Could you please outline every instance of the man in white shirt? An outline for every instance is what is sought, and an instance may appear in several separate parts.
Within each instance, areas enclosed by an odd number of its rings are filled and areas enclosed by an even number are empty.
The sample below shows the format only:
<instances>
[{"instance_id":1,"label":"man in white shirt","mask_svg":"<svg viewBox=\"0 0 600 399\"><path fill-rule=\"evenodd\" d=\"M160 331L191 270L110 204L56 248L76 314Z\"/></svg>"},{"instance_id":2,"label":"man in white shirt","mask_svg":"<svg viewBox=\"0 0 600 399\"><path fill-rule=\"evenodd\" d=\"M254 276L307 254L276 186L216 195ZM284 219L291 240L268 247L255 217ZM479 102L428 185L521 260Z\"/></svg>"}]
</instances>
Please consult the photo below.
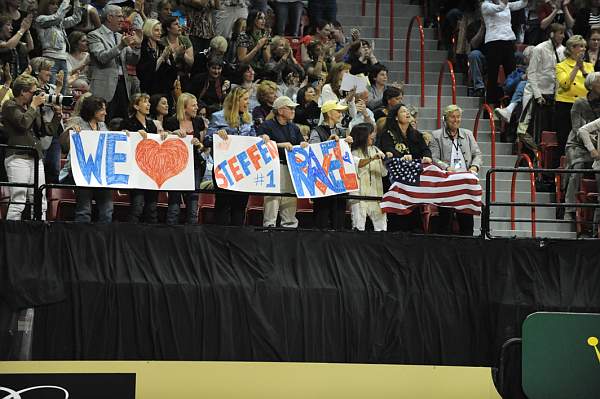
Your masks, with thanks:
<instances>
[{"instance_id":1,"label":"man in white shirt","mask_svg":"<svg viewBox=\"0 0 600 399\"><path fill-rule=\"evenodd\" d=\"M565 25L554 23L550 27L550 38L536 46L533 51L527 71L528 80L523 99L523 114L518 131L519 139L525 145L533 150L538 149L536 144L539 140L540 131L552 130L553 111L556 86L556 64L564 60L564 47L562 43L565 36ZM531 97L535 100L530 102Z\"/></svg>"}]
</instances>

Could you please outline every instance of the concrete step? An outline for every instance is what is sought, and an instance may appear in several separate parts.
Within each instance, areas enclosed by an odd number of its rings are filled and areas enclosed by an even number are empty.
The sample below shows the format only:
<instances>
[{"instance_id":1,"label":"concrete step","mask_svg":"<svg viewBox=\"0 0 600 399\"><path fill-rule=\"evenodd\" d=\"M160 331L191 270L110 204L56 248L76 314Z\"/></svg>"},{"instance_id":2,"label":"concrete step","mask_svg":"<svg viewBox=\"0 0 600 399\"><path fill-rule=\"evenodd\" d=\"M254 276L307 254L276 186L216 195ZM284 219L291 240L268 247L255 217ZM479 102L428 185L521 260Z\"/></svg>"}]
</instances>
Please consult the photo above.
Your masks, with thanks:
<instances>
[{"instance_id":1,"label":"concrete step","mask_svg":"<svg viewBox=\"0 0 600 399\"><path fill-rule=\"evenodd\" d=\"M553 208L541 208L537 207L536 210L536 219L554 220L555 218L556 210ZM491 217L500 218L510 218L511 214L511 207L491 207ZM516 218L531 218L531 207L515 207L515 212Z\"/></svg>"},{"instance_id":2,"label":"concrete step","mask_svg":"<svg viewBox=\"0 0 600 399\"><path fill-rule=\"evenodd\" d=\"M347 11L343 5L343 2L339 2L341 3L338 8L337 19L341 22L343 26L351 26L358 25L373 26L374 24L375 7L371 8L368 7L367 13L370 14L363 17L359 12L352 14L351 11L354 7ZM394 7L394 18L395 26L408 26L409 22L412 17L420 15L421 11L419 5L402 5L402 7ZM380 6L380 15L379 20L380 26L389 26L390 17L389 14L389 3L385 6ZM415 26L415 33L417 30Z\"/></svg>"},{"instance_id":3,"label":"concrete step","mask_svg":"<svg viewBox=\"0 0 600 399\"><path fill-rule=\"evenodd\" d=\"M383 63L388 67L393 66L393 62L398 61L404 61L406 58L406 53L404 49L404 42L396 43L394 49L394 61L389 61L389 41L377 39L378 42L381 42L379 46L377 42L375 42L375 50L374 52L379 61ZM447 59L447 52L438 50L426 50L424 53L424 59L429 62L437 62L441 63ZM414 61L420 61L420 48L417 46L411 46L409 53L409 60Z\"/></svg>"},{"instance_id":4,"label":"concrete step","mask_svg":"<svg viewBox=\"0 0 600 399\"><path fill-rule=\"evenodd\" d=\"M421 91L421 86L417 84L404 85L404 95L420 95ZM437 85L425 85L425 95L433 95L437 96ZM458 103L458 97L466 97L467 91L467 86L456 86L456 91L457 101ZM451 96L452 94L452 88L449 83L441 86L442 90L442 95Z\"/></svg>"},{"instance_id":5,"label":"concrete step","mask_svg":"<svg viewBox=\"0 0 600 399\"><path fill-rule=\"evenodd\" d=\"M459 101L457 98L457 103L463 108L470 108L474 110L479 108L481 101L481 99L473 97L461 97ZM437 95L429 95L425 94L425 107L431 107L436 113L437 101ZM404 95L404 102L407 104L411 104L415 106L420 106L420 94L418 95ZM442 107L452 103L452 99L451 96L443 96L441 101ZM475 112L474 118L476 114L475 110Z\"/></svg>"}]
</instances>

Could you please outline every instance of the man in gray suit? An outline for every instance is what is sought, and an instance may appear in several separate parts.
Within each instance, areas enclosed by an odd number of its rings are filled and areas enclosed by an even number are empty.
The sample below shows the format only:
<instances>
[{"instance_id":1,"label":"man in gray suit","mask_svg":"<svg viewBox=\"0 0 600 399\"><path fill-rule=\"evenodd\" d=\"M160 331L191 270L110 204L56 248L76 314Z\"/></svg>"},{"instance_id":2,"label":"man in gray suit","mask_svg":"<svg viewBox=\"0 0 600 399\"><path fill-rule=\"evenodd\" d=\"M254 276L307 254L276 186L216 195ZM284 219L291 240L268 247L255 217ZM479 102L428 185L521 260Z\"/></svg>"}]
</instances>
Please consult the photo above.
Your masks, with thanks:
<instances>
[{"instance_id":1,"label":"man in gray suit","mask_svg":"<svg viewBox=\"0 0 600 399\"><path fill-rule=\"evenodd\" d=\"M130 92L129 82L126 78L127 64L134 65L139 61L140 53L139 44L133 34L122 35L120 32L124 17L121 8L115 5L107 5L104 9L105 20L102 26L87 35L89 51L91 56L90 71L90 91L95 95L105 99L107 103L107 114L109 119L116 117L128 118L127 112Z\"/></svg>"},{"instance_id":2,"label":"man in gray suit","mask_svg":"<svg viewBox=\"0 0 600 399\"><path fill-rule=\"evenodd\" d=\"M444 128L432 131L432 138L429 144L431 150L433 162L442 169L449 171L469 171L474 174L478 173L482 163L482 153L471 131L460 128L462 109L455 105L448 105L444 111ZM439 207L438 234L450 234L451 230L453 210L449 208ZM473 236L473 215L456 212L456 216L459 226L459 234Z\"/></svg>"}]
</instances>

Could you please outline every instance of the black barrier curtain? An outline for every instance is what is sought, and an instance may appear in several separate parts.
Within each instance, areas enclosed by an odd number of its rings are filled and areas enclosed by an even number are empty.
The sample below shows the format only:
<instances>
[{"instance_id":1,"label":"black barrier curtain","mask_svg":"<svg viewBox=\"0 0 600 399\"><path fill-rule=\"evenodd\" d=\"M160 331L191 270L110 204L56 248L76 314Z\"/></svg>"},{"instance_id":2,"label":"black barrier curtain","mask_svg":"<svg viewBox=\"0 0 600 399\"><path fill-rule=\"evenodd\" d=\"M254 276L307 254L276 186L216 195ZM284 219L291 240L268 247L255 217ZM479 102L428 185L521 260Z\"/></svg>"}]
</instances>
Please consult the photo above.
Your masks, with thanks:
<instances>
[{"instance_id":1,"label":"black barrier curtain","mask_svg":"<svg viewBox=\"0 0 600 399\"><path fill-rule=\"evenodd\" d=\"M600 312L600 253L597 242L538 242L531 240L489 240L376 233L297 231L256 231L252 229L211 226L185 226L1 222L0 227L0 296L5 303L0 306L0 320L8 320L16 309L35 306L33 358L43 360L93 360L114 359L276 361L386 363L489 366L495 363L500 346L508 338L520 335L520 324L529 313L540 310Z\"/></svg>"}]
</instances>

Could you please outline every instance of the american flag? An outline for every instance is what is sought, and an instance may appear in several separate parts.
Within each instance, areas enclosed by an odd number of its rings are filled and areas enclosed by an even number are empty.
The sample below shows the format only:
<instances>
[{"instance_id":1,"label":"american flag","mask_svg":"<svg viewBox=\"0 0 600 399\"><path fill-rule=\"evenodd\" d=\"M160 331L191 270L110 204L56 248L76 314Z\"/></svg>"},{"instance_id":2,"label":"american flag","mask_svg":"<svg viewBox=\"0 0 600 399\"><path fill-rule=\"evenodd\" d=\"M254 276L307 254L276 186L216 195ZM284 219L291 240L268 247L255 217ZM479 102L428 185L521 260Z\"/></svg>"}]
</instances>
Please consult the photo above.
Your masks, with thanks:
<instances>
[{"instance_id":1,"label":"american flag","mask_svg":"<svg viewBox=\"0 0 600 399\"><path fill-rule=\"evenodd\" d=\"M439 206L453 208L461 212L478 215L481 211L481 203L482 189L477 176L469 172L447 172L432 164L422 167L420 160L410 161L405 161L395 157L386 164L392 184L388 192L384 195L380 206L384 212L389 213L409 214L413 207L420 204L431 204Z\"/></svg>"}]
</instances>

